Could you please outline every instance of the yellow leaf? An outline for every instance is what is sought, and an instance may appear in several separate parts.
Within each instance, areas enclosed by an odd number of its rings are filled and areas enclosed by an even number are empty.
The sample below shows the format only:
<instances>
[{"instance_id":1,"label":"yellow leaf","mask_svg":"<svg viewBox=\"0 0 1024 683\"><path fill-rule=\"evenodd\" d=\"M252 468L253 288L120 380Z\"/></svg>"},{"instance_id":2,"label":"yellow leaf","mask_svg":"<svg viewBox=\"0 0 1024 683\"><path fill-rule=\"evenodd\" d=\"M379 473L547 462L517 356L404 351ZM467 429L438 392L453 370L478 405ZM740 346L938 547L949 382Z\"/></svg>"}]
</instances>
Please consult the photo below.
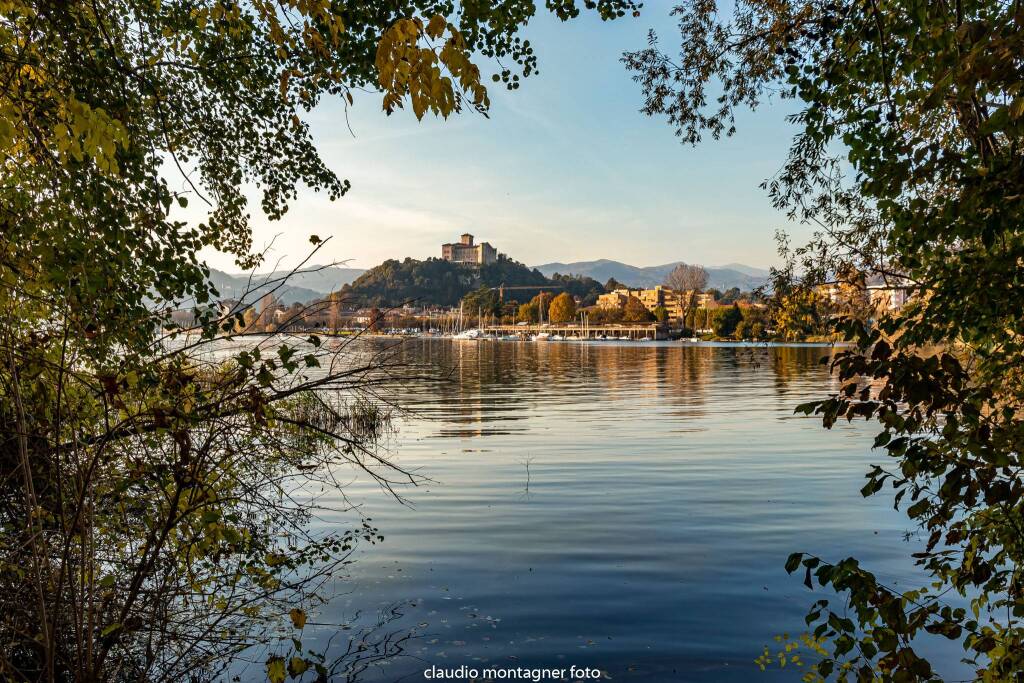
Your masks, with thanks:
<instances>
[{"instance_id":1,"label":"yellow leaf","mask_svg":"<svg viewBox=\"0 0 1024 683\"><path fill-rule=\"evenodd\" d=\"M289 613L290 618L296 629L303 629L307 618L305 612L298 608L293 608Z\"/></svg>"},{"instance_id":2,"label":"yellow leaf","mask_svg":"<svg viewBox=\"0 0 1024 683\"><path fill-rule=\"evenodd\" d=\"M431 38L438 39L442 34L446 26L446 20L440 15L435 15L430 19L425 31Z\"/></svg>"},{"instance_id":3,"label":"yellow leaf","mask_svg":"<svg viewBox=\"0 0 1024 683\"><path fill-rule=\"evenodd\" d=\"M1021 117L1024 112L1024 96L1018 97L1009 105L1009 115L1011 120L1015 120Z\"/></svg>"},{"instance_id":4,"label":"yellow leaf","mask_svg":"<svg viewBox=\"0 0 1024 683\"><path fill-rule=\"evenodd\" d=\"M303 674L304 672L308 670L309 666L308 662L304 659L294 655L289 661L288 668L289 675L293 678L297 678Z\"/></svg>"},{"instance_id":5,"label":"yellow leaf","mask_svg":"<svg viewBox=\"0 0 1024 683\"><path fill-rule=\"evenodd\" d=\"M266 666L268 682L272 683L284 683L286 672L284 659L281 657L272 657L267 660Z\"/></svg>"}]
</instances>

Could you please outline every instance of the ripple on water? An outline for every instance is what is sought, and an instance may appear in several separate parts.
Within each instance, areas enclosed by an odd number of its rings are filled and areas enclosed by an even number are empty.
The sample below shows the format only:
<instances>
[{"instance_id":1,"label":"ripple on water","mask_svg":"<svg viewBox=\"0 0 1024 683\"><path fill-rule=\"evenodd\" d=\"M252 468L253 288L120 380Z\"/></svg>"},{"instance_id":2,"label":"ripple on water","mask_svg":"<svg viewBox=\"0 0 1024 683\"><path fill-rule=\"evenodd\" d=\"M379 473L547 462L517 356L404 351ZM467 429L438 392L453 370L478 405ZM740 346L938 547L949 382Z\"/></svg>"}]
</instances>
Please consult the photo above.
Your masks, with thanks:
<instances>
[{"instance_id":1,"label":"ripple on water","mask_svg":"<svg viewBox=\"0 0 1024 683\"><path fill-rule=\"evenodd\" d=\"M339 623L352 619L410 636L402 657L362 672L359 681L421 680L423 667L468 664L601 667L614 679L630 681L741 681L792 677L758 673L752 661L775 633L801 631L805 610L816 597L781 569L789 551L804 550L839 559L853 553L892 582L907 584L914 579L903 534L906 522L883 498L865 500L858 494L867 465L882 456L870 453L871 425L839 425L829 434L814 419L792 415L793 406L836 389L820 359L830 349L608 344L453 343L442 340L413 340L397 349L401 360L435 369L447 381L408 380L397 397L414 415L403 419L389 453L403 466L432 480L404 493L410 505L400 506L368 481L356 481L346 492L386 535L384 543L361 550L349 578L339 583L340 596L320 611L318 622ZM951 671L958 656L931 651ZM325 524L351 524L351 516L327 515ZM404 605L401 618L381 619L396 603ZM326 628L314 636L323 642L337 629Z\"/></svg>"}]
</instances>

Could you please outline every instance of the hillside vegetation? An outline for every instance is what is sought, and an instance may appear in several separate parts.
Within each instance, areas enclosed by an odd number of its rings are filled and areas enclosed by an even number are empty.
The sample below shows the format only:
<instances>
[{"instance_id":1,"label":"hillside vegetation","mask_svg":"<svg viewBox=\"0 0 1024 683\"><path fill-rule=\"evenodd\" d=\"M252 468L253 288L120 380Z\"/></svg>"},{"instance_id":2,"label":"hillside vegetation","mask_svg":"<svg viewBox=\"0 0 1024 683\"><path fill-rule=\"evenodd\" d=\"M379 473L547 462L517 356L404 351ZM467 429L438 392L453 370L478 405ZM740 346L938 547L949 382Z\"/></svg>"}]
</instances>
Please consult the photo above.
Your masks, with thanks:
<instances>
[{"instance_id":1,"label":"hillside vegetation","mask_svg":"<svg viewBox=\"0 0 1024 683\"><path fill-rule=\"evenodd\" d=\"M367 271L350 284L343 287L340 291L346 304L365 306L396 306L411 302L422 305L456 306L470 292L482 287L515 286L536 286L536 290L514 290L506 294L506 299L528 299L542 289L560 284L546 277L541 273L511 259L501 259L495 263L477 267L461 265L435 258L419 260L408 258L401 261L391 259Z\"/></svg>"}]
</instances>

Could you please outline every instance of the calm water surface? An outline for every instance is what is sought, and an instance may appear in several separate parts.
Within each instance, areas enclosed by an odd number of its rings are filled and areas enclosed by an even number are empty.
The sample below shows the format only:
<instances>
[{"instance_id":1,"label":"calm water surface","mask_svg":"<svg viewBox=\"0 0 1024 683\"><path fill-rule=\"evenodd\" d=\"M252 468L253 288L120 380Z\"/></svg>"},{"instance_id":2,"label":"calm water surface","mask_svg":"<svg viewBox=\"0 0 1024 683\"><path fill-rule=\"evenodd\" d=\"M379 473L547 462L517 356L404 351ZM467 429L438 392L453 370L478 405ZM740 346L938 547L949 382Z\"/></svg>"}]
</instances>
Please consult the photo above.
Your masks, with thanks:
<instances>
[{"instance_id":1,"label":"calm water surface","mask_svg":"<svg viewBox=\"0 0 1024 683\"><path fill-rule=\"evenodd\" d=\"M445 382L409 380L399 397L409 410L389 448L397 463L430 481L402 491L409 504L402 506L368 481L355 480L345 491L386 537L382 544L360 547L349 579L338 583L333 600L316 614L317 630L307 628L307 643L357 651L345 673L363 681L421 681L426 667L599 667L613 681L698 681L799 680L797 671L760 673L752 661L776 633L801 633L806 609L818 596L782 570L787 554L798 549L834 559L855 555L894 585L909 586L914 578L907 558L917 540L904 540L907 522L883 497L865 500L858 494L868 464L883 458L870 452L872 425L841 425L826 433L816 419L793 416L792 407L835 388L819 358L831 352L821 348L709 348L669 344L460 342L414 339L398 351L405 361L424 364ZM325 516L319 524L352 525L352 513ZM960 655L929 648L925 651L942 661L955 662ZM401 654L377 663L378 653Z\"/></svg>"}]
</instances>

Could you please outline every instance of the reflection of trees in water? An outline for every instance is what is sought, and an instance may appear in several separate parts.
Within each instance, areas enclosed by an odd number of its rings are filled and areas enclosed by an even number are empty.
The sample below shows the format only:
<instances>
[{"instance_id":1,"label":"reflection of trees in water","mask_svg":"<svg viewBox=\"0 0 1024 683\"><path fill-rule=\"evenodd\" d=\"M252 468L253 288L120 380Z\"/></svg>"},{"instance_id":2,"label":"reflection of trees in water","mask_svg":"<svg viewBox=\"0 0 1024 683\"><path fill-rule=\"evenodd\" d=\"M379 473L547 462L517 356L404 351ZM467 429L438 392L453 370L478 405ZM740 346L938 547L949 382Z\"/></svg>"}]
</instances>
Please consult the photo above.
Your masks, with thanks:
<instances>
[{"instance_id":1,"label":"reflection of trees in water","mask_svg":"<svg viewBox=\"0 0 1024 683\"><path fill-rule=\"evenodd\" d=\"M766 359L771 364L777 396L783 397L787 394L796 380L813 377L819 389L821 382L829 381L827 367L820 362L823 357L831 357L835 351L831 348L827 347L772 347L766 349Z\"/></svg>"},{"instance_id":2,"label":"reflection of trees in water","mask_svg":"<svg viewBox=\"0 0 1024 683\"><path fill-rule=\"evenodd\" d=\"M420 630L423 626L403 627L399 624L406 615L406 607L416 607L416 603L403 602L393 604L379 611L375 622L355 633L341 630L329 639L327 649L329 659L327 680L351 683L374 679L383 667L393 668L401 659L415 657L407 651L412 642L421 637ZM334 642L339 636L347 638L347 643L335 649ZM357 612L353 621L358 621L361 615Z\"/></svg>"},{"instance_id":3,"label":"reflection of trees in water","mask_svg":"<svg viewBox=\"0 0 1024 683\"><path fill-rule=\"evenodd\" d=\"M391 603L368 616L361 610L355 611L350 617L338 623L308 623L304 632L303 644L323 668L318 672L316 680L328 680L334 682L356 683L395 679L389 674L405 662L414 662L417 670L422 659L410 649L421 639L428 624L424 622L408 625L409 612L417 607L416 601L403 600ZM238 663L246 668L241 671L236 669L231 677L232 681L265 681L264 660L275 654L272 649L255 648L238 658Z\"/></svg>"},{"instance_id":4,"label":"reflection of trees in water","mask_svg":"<svg viewBox=\"0 0 1024 683\"><path fill-rule=\"evenodd\" d=\"M413 404L421 400L427 405L444 404L443 413L448 420L454 412L459 423L476 424L525 419L524 403L540 407L576 400L608 401L659 398L670 404L686 404L686 415L693 416L692 407L702 402L709 371L713 372L717 357L715 349L562 343L463 343L438 340L419 340L403 346L403 360L411 364L427 363L440 371L447 381L414 390Z\"/></svg>"},{"instance_id":5,"label":"reflection of trees in water","mask_svg":"<svg viewBox=\"0 0 1024 683\"><path fill-rule=\"evenodd\" d=\"M709 401L753 379L773 383L779 395L785 394L793 382L801 378L819 383L828 373L817 361L832 349L803 347L723 347L668 345L650 346L619 344L472 342L424 339L408 341L399 347L402 361L443 377L443 382L413 382L405 399L412 408L422 407L424 415L442 417L450 424L441 430L441 434L473 436L511 432L517 428L513 423L526 419L535 411L571 403L593 402L596 411L618 402L637 401L652 405L660 416L685 420L706 416Z\"/></svg>"},{"instance_id":6,"label":"reflection of trees in water","mask_svg":"<svg viewBox=\"0 0 1024 683\"><path fill-rule=\"evenodd\" d=\"M702 415L709 375L713 370L716 357L710 350L691 347L648 347L616 345L598 348L599 354L594 365L603 400L659 402L666 416L686 419Z\"/></svg>"}]
</instances>

